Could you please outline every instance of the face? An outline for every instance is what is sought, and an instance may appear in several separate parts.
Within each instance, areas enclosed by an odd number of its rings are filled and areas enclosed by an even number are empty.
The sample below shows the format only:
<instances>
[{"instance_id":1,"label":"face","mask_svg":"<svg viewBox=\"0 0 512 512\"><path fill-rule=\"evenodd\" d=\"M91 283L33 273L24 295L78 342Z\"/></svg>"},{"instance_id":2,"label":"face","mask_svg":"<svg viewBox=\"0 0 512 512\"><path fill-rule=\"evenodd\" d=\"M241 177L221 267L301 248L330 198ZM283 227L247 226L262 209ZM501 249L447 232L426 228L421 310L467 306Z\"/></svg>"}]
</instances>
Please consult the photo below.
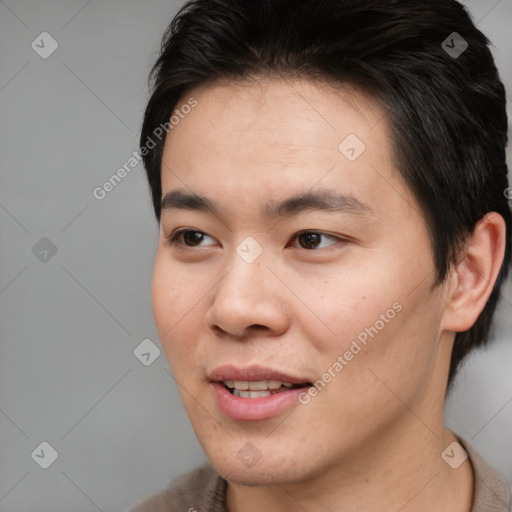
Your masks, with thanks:
<instances>
[{"instance_id":1,"label":"face","mask_svg":"<svg viewBox=\"0 0 512 512\"><path fill-rule=\"evenodd\" d=\"M420 415L426 424L442 413L443 373L439 371L443 311L446 301L442 286L435 289L432 255L425 222L415 201L393 165L387 125L381 109L372 99L346 87L335 89L307 81L270 79L248 83L218 82L193 90L183 103L193 97L198 103L168 134L163 154L162 177L163 202L160 237L153 278L153 308L158 331L191 423L213 467L232 483L304 482L342 464L360 458L395 433L425 430L403 404Z\"/></svg>"}]
</instances>

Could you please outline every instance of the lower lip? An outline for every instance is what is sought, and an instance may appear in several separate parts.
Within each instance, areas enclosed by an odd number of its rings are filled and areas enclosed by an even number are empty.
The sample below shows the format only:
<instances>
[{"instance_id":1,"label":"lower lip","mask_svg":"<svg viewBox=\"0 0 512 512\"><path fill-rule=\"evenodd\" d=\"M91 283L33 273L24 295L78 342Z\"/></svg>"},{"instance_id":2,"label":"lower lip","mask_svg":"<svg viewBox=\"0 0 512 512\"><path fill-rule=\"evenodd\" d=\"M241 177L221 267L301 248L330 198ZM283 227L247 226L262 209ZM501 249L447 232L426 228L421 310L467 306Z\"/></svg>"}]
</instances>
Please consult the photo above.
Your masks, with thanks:
<instances>
[{"instance_id":1,"label":"lower lip","mask_svg":"<svg viewBox=\"0 0 512 512\"><path fill-rule=\"evenodd\" d=\"M223 414L233 420L240 421L255 421L268 419L276 416L292 405L299 403L298 396L309 388L303 387L277 393L265 397L253 398L248 398L238 397L230 393L223 384L217 383L211 383L218 406Z\"/></svg>"}]
</instances>

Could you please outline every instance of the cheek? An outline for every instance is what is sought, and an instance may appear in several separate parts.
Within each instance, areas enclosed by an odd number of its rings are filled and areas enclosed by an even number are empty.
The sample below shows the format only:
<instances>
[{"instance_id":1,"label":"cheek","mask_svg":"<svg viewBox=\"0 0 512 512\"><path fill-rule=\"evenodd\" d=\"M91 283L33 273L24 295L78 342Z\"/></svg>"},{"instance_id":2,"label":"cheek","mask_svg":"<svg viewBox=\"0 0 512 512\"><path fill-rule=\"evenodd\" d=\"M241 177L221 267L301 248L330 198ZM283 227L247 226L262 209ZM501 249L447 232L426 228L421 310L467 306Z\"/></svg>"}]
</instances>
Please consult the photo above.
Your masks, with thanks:
<instances>
[{"instance_id":1,"label":"cheek","mask_svg":"<svg viewBox=\"0 0 512 512\"><path fill-rule=\"evenodd\" d=\"M424 394L434 374L437 360L439 334L440 310L436 296L431 294L429 287L425 286L414 293L393 303L378 301L376 297L372 297L373 303L366 306L372 315L364 314L364 321L358 316L359 325L352 324L355 334L341 340L327 358L325 372L338 360L335 384L328 390L331 398L343 403L343 408L349 417L364 421L368 414L376 421L382 421L384 416L391 416L403 407L402 402L410 404ZM375 412L382 411L382 418ZM337 357L341 355L341 363Z\"/></svg>"},{"instance_id":2,"label":"cheek","mask_svg":"<svg viewBox=\"0 0 512 512\"><path fill-rule=\"evenodd\" d=\"M207 284L203 282L194 269L185 269L177 264L171 262L163 250L159 250L155 260L152 284L152 302L155 319L159 332L167 333L170 329L174 330L174 326L183 321L190 315L194 315L200 300L205 294L208 289Z\"/></svg>"},{"instance_id":3,"label":"cheek","mask_svg":"<svg viewBox=\"0 0 512 512\"><path fill-rule=\"evenodd\" d=\"M315 341L318 350L328 353L334 352L341 353L349 349L352 341L359 338L362 343L373 333L388 330L390 325L396 323L403 299L403 293L400 286L400 279L395 279L389 267L379 270L375 265L368 264L360 267L340 269L329 279L318 280L302 276L297 278L302 282L297 284L297 288L305 288L306 305L310 311L304 309L305 315L296 316L302 319L302 327L307 333L307 338Z\"/></svg>"},{"instance_id":4,"label":"cheek","mask_svg":"<svg viewBox=\"0 0 512 512\"><path fill-rule=\"evenodd\" d=\"M193 340L198 338L196 331L201 328L202 322L200 316L204 307L200 300L204 297L207 286L204 291L200 281L192 275L189 276L178 268L165 261L165 255L159 253L156 258L154 268L152 286L152 301L154 318L161 342L173 370L176 362L186 357L192 357L195 346Z\"/></svg>"},{"instance_id":5,"label":"cheek","mask_svg":"<svg viewBox=\"0 0 512 512\"><path fill-rule=\"evenodd\" d=\"M163 257L158 253L154 264L152 286L152 303L155 322L160 335L161 341L164 342L164 333L171 329L176 320L177 313L176 308L179 305L176 299L179 292L174 274L171 268L163 262Z\"/></svg>"},{"instance_id":6,"label":"cheek","mask_svg":"<svg viewBox=\"0 0 512 512\"><path fill-rule=\"evenodd\" d=\"M395 381L412 378L411 372L424 373L430 371L436 354L440 313L442 309L441 298L431 292L428 268L429 261L419 261L414 265L410 260L395 253L394 258L382 258L378 261L364 261L361 266L354 266L351 271L341 272L336 279L322 280L322 294L314 293L314 282L309 285L309 297L317 297L314 301L315 311L329 328L318 329L319 321L309 325L305 320L302 325L308 339L314 342L321 356L323 371L352 377L343 384L356 391L359 387L375 381L375 376L368 370L372 369L385 380L390 379ZM341 364L337 356L342 358Z\"/></svg>"}]
</instances>

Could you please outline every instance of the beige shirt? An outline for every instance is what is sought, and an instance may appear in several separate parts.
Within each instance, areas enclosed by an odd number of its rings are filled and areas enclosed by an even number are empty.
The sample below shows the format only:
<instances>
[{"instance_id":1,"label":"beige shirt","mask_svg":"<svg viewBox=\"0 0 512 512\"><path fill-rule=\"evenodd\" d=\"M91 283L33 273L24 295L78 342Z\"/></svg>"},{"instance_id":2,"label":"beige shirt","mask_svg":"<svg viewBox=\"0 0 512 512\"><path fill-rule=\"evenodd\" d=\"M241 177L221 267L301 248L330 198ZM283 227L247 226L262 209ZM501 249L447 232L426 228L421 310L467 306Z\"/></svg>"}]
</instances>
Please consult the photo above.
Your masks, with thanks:
<instances>
[{"instance_id":1,"label":"beige shirt","mask_svg":"<svg viewBox=\"0 0 512 512\"><path fill-rule=\"evenodd\" d=\"M206 465L198 468L176 479L165 489L140 501L126 512L227 512L225 504L225 494L228 483L210 467ZM503 480L495 470L491 468L465 440L458 437L467 452L474 471L474 497L471 512L512 512L510 492Z\"/></svg>"}]
</instances>

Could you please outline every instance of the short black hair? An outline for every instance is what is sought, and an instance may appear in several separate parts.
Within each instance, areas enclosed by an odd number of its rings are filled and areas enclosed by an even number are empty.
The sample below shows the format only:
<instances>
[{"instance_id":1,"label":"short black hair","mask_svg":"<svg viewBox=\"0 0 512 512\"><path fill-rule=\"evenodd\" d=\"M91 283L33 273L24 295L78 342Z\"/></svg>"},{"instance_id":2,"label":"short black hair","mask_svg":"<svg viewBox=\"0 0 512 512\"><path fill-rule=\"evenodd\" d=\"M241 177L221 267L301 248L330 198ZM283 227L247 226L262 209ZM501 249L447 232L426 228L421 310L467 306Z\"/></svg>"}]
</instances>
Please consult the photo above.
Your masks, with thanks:
<instances>
[{"instance_id":1,"label":"short black hair","mask_svg":"<svg viewBox=\"0 0 512 512\"><path fill-rule=\"evenodd\" d=\"M449 384L453 380L462 360L472 349L485 343L502 284L507 274L511 255L511 212L505 193L508 171L506 161L507 130L506 95L485 36L476 26L464 6L454 0L195 0L185 3L171 23L163 36L160 55L150 75L151 96L144 115L140 143L142 149L156 128L167 123L177 104L194 87L219 79L248 80L262 76L297 77L348 85L378 99L384 109L391 132L394 161L403 179L414 195L429 227L437 284L441 284L456 262L465 241L483 216L492 211L499 213L506 222L506 244L505 259L492 293L483 311L472 328L465 332L457 333L450 363ZM165 138L143 157L152 196L155 215L160 221L162 152Z\"/></svg>"}]
</instances>

